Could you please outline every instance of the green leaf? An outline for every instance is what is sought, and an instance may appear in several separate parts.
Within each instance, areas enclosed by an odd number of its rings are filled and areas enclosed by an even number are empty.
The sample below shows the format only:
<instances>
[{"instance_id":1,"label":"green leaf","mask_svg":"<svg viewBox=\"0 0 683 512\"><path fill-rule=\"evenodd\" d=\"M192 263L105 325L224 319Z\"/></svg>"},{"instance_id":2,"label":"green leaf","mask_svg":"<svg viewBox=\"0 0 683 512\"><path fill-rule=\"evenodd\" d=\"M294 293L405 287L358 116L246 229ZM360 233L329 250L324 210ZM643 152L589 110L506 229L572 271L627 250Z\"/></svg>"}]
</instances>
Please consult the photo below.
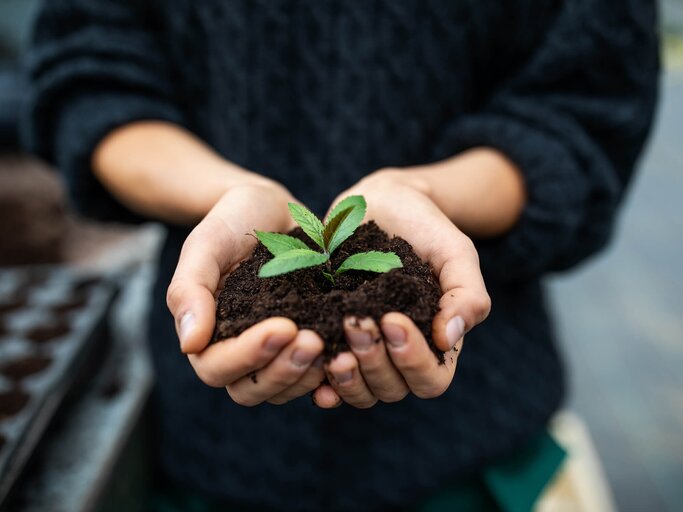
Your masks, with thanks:
<instances>
[{"instance_id":1,"label":"green leaf","mask_svg":"<svg viewBox=\"0 0 683 512\"><path fill-rule=\"evenodd\" d=\"M395 253L391 252L370 251L368 252L358 253L350 256L340 265L336 272L338 274L351 270L362 270L374 272L383 273L395 268L399 268L403 267L401 260Z\"/></svg>"},{"instance_id":2,"label":"green leaf","mask_svg":"<svg viewBox=\"0 0 683 512\"><path fill-rule=\"evenodd\" d=\"M333 274L323 270L322 273L326 279L327 278L330 281L333 286L335 285L334 275Z\"/></svg>"},{"instance_id":3,"label":"green leaf","mask_svg":"<svg viewBox=\"0 0 683 512\"><path fill-rule=\"evenodd\" d=\"M263 278L276 276L297 270L322 264L326 262L329 258L326 254L317 252L309 249L293 249L277 255L261 267L258 275Z\"/></svg>"},{"instance_id":4,"label":"green leaf","mask_svg":"<svg viewBox=\"0 0 683 512\"><path fill-rule=\"evenodd\" d=\"M255 230L256 238L275 256L293 249L308 249L308 246L301 240L291 236L283 234Z\"/></svg>"},{"instance_id":5,"label":"green leaf","mask_svg":"<svg viewBox=\"0 0 683 512\"><path fill-rule=\"evenodd\" d=\"M330 254L335 250L347 239L353 234L363 220L367 209L367 205L363 196L358 195L356 196L349 196L336 205L330 213L326 222L329 224L336 222L336 217L342 215L345 210L351 208L351 211L340 220L334 232L330 237L329 243L326 244L326 249Z\"/></svg>"},{"instance_id":6,"label":"green leaf","mask_svg":"<svg viewBox=\"0 0 683 512\"><path fill-rule=\"evenodd\" d=\"M367 206L364 197L361 195L354 195L352 196L348 196L338 203L335 206L330 213L329 213L325 222L327 223L341 211L351 207L359 207L365 210Z\"/></svg>"},{"instance_id":7,"label":"green leaf","mask_svg":"<svg viewBox=\"0 0 683 512\"><path fill-rule=\"evenodd\" d=\"M331 240L333 236L342 222L347 218L349 214L353 211L354 207L350 207L341 211L334 216L329 218L325 225L323 233L323 239L326 249L328 248Z\"/></svg>"},{"instance_id":8,"label":"green leaf","mask_svg":"<svg viewBox=\"0 0 683 512\"><path fill-rule=\"evenodd\" d=\"M319 246L324 249L323 235L324 227L321 221L309 210L303 206L295 203L288 203L289 210L292 217L308 236Z\"/></svg>"}]
</instances>

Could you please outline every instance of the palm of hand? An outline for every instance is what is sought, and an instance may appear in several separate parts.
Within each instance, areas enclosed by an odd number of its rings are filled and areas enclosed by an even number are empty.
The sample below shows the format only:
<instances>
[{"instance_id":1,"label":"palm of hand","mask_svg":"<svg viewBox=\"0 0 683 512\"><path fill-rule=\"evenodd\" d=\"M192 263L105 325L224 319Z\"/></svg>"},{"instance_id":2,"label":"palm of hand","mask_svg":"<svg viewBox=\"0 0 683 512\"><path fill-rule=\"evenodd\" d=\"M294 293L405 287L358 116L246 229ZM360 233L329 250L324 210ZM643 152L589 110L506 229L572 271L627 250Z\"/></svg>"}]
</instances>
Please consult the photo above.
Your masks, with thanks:
<instances>
[{"instance_id":1,"label":"palm of hand","mask_svg":"<svg viewBox=\"0 0 683 512\"><path fill-rule=\"evenodd\" d=\"M441 308L433 322L433 339L440 349L450 353L442 366L438 363L420 331L409 318L400 313L389 313L382 318L378 327L372 319L349 318L345 320L345 334L353 352L341 354L325 367L329 382L315 390L314 399L321 407L330 407L344 401L357 407L369 407L378 401L391 402L402 399L410 392L421 398L437 397L446 390L452 381L465 331L482 321L488 314L490 303L479 269L477 255L473 245L433 203L423 192L390 177L381 177L365 181L343 194L364 194L369 206L367 219L372 219L390 235L397 235L407 240L422 259L430 263L439 279L443 294L440 303ZM379 338L385 343L374 343Z\"/></svg>"},{"instance_id":2,"label":"palm of hand","mask_svg":"<svg viewBox=\"0 0 683 512\"><path fill-rule=\"evenodd\" d=\"M169 307L174 315L182 346L199 377L210 386L226 387L233 400L244 405L255 405L264 401L281 404L314 390L314 400L321 408L333 407L344 401L356 407L370 407L379 400L389 402L403 399L410 391L423 398L438 396L447 389L453 377L464 332L484 319L490 306L478 266L476 252L471 243L424 194L414 188L392 180L363 180L344 195L363 193L369 204L368 219L374 219L387 233L401 236L414 246L415 252L434 267L444 293L433 326L433 338L438 347L453 354L440 366L420 332L410 319L398 312L385 315L378 326L370 319L345 318L345 334L353 351L341 354L328 364L322 365L323 340L312 331L298 329L290 319L272 318L255 325L237 337L206 346L214 329L215 294L222 277L250 253L254 244L253 237L239 236L255 228L268 231L288 231L293 225L285 206L290 197L279 188L245 187L227 194L186 240L168 295ZM249 376L257 371L259 376L256 384ZM386 343L366 343L380 338ZM326 376L330 384L319 385Z\"/></svg>"}]
</instances>

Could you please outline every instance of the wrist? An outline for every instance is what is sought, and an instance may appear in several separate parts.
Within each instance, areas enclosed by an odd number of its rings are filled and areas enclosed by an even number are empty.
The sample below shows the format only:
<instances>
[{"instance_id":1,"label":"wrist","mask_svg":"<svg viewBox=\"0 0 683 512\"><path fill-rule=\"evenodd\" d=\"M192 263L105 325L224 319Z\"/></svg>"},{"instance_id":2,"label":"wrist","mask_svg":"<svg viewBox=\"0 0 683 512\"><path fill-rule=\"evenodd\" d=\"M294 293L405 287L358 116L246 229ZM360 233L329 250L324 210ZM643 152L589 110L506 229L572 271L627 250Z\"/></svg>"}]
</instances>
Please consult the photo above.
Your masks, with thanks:
<instances>
[{"instance_id":1,"label":"wrist","mask_svg":"<svg viewBox=\"0 0 683 512\"><path fill-rule=\"evenodd\" d=\"M277 189L284 195L288 194L272 180L246 170L226 160L194 135L180 127L165 122L141 121L120 127L108 134L94 150L92 160L93 173L108 191L128 208L142 215L181 225L193 225L200 221L226 192L235 186L251 185Z\"/></svg>"},{"instance_id":2,"label":"wrist","mask_svg":"<svg viewBox=\"0 0 683 512\"><path fill-rule=\"evenodd\" d=\"M520 217L526 203L526 190L522 173L506 156L494 149L482 147L469 150L449 159L429 164L416 166L401 170L410 181L420 184L424 193L433 201L446 216L468 235L480 238L500 236L512 228Z\"/></svg>"}]
</instances>

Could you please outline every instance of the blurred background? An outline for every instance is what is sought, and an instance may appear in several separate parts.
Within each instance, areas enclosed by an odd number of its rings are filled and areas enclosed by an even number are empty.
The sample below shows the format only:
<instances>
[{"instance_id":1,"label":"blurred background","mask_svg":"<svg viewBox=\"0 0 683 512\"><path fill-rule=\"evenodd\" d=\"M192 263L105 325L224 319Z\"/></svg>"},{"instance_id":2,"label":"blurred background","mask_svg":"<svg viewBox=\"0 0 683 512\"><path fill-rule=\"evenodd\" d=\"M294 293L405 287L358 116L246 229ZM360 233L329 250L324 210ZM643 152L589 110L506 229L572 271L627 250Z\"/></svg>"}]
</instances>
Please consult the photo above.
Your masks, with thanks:
<instances>
[{"instance_id":1,"label":"blurred background","mask_svg":"<svg viewBox=\"0 0 683 512\"><path fill-rule=\"evenodd\" d=\"M569 368L570 388L569 406L587 422L620 511L683 510L683 338L683 139L683 0L666 0L660 3L660 15L664 69L657 117L649 143L622 211L612 244L597 258L567 275L554 277L549 280L562 348Z\"/></svg>"},{"instance_id":2,"label":"blurred background","mask_svg":"<svg viewBox=\"0 0 683 512\"><path fill-rule=\"evenodd\" d=\"M152 264L163 232L156 224L134 228L98 224L75 217L70 211L57 177L45 164L19 151L17 124L23 89L18 69L38 0L0 0L0 238L0 373L0 501L11 491L7 510L119 510L127 498L144 488L148 474L144 450L145 403L152 379L143 339L147 292L153 277ZM683 270L683 88L683 0L663 0L660 11L664 68L657 121L637 177L631 188L612 245L598 257L569 273L548 278L561 344L567 363L571 391L566 406L586 424L619 511L678 511L683 501ZM29 345L12 337L16 330L31 333ZM27 267L26 264L58 263L57 267ZM60 338L61 348L43 342Z\"/></svg>"}]
</instances>

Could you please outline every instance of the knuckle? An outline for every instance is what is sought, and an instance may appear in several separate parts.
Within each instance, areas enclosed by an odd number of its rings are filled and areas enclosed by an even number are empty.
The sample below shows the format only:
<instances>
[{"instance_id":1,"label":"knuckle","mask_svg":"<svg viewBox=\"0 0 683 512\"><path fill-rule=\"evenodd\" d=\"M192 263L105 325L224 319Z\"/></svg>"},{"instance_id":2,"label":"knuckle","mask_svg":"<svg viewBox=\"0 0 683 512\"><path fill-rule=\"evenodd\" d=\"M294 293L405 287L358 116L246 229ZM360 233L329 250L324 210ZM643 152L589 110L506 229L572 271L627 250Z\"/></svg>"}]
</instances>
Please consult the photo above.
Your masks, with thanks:
<instances>
[{"instance_id":1,"label":"knuckle","mask_svg":"<svg viewBox=\"0 0 683 512\"><path fill-rule=\"evenodd\" d=\"M460 242L461 244L461 250L466 254L471 257L476 257L478 261L478 253L475 245L471 238L463 234Z\"/></svg>"},{"instance_id":2,"label":"knuckle","mask_svg":"<svg viewBox=\"0 0 683 512\"><path fill-rule=\"evenodd\" d=\"M449 247L447 251L446 259L453 256L474 262L478 267L480 263L479 259L479 255L475 245L471 238L459 231L458 237L454 239L454 245Z\"/></svg>"},{"instance_id":3,"label":"knuckle","mask_svg":"<svg viewBox=\"0 0 683 512\"><path fill-rule=\"evenodd\" d=\"M455 252L454 248L452 244L445 244L435 236L432 240L429 246L429 259L433 260L437 265L443 266L445 262L452 258Z\"/></svg>"},{"instance_id":4,"label":"knuckle","mask_svg":"<svg viewBox=\"0 0 683 512\"><path fill-rule=\"evenodd\" d=\"M396 358L394 361L401 373L407 373L415 375L423 375L429 372L430 366L428 362L424 361L424 359L420 357L404 357L402 358Z\"/></svg>"},{"instance_id":5,"label":"knuckle","mask_svg":"<svg viewBox=\"0 0 683 512\"><path fill-rule=\"evenodd\" d=\"M201 366L195 369L195 371L200 380L207 385L211 387L219 388L224 386L225 384L220 377L216 372L206 367Z\"/></svg>"},{"instance_id":6,"label":"knuckle","mask_svg":"<svg viewBox=\"0 0 683 512\"><path fill-rule=\"evenodd\" d=\"M338 388L344 390L344 393L351 398L354 398L362 395L362 389L359 389L361 385L357 377L355 375L351 380L340 382L336 376L334 378L333 387Z\"/></svg>"},{"instance_id":7,"label":"knuckle","mask_svg":"<svg viewBox=\"0 0 683 512\"><path fill-rule=\"evenodd\" d=\"M376 405L378 401L377 399L373 399L373 400L363 403L362 405L357 408L361 409L368 409Z\"/></svg>"},{"instance_id":8,"label":"knuckle","mask_svg":"<svg viewBox=\"0 0 683 512\"><path fill-rule=\"evenodd\" d=\"M175 311L181 303L182 297L182 289L183 287L181 283L177 281L173 281L169 286L167 290L166 299L167 306L175 315Z\"/></svg>"},{"instance_id":9,"label":"knuckle","mask_svg":"<svg viewBox=\"0 0 683 512\"><path fill-rule=\"evenodd\" d=\"M302 395L317 388L326 378L324 371L319 368L309 368L303 376L299 378L292 390L297 389L299 395Z\"/></svg>"},{"instance_id":10,"label":"knuckle","mask_svg":"<svg viewBox=\"0 0 683 512\"><path fill-rule=\"evenodd\" d=\"M374 397L363 397L355 400L351 399L348 402L346 402L359 409L367 409L372 407L378 403L378 399Z\"/></svg>"},{"instance_id":11,"label":"knuckle","mask_svg":"<svg viewBox=\"0 0 683 512\"><path fill-rule=\"evenodd\" d=\"M233 386L226 386L228 394L233 401L238 405L246 407L252 407L259 404L261 401L252 396L249 396L249 394L245 393L238 389Z\"/></svg>"},{"instance_id":12,"label":"knuckle","mask_svg":"<svg viewBox=\"0 0 683 512\"><path fill-rule=\"evenodd\" d=\"M486 292L482 292L475 297L474 304L474 309L479 320L482 321L487 318L491 310L492 304L490 296Z\"/></svg>"},{"instance_id":13,"label":"knuckle","mask_svg":"<svg viewBox=\"0 0 683 512\"><path fill-rule=\"evenodd\" d=\"M360 364L360 366L364 374L376 374L382 372L388 368L391 368L388 360L379 350L379 348L376 344L366 352L356 354Z\"/></svg>"},{"instance_id":14,"label":"knuckle","mask_svg":"<svg viewBox=\"0 0 683 512\"><path fill-rule=\"evenodd\" d=\"M412 391L415 396L421 399L427 399L432 398L432 396L428 387L418 387L412 390Z\"/></svg>"},{"instance_id":15,"label":"knuckle","mask_svg":"<svg viewBox=\"0 0 683 512\"><path fill-rule=\"evenodd\" d=\"M283 388L288 386L295 382L296 378L299 373L294 369L291 370L278 372L270 376L269 380L272 386L276 388Z\"/></svg>"},{"instance_id":16,"label":"knuckle","mask_svg":"<svg viewBox=\"0 0 683 512\"><path fill-rule=\"evenodd\" d=\"M296 386L297 392L297 396L301 396L309 392L313 391L321 385L321 383L325 381L325 376L321 369L315 372L309 372L301 381L297 382Z\"/></svg>"},{"instance_id":17,"label":"knuckle","mask_svg":"<svg viewBox=\"0 0 683 512\"><path fill-rule=\"evenodd\" d=\"M423 387L418 387L412 391L419 398L424 399L428 399L435 398L444 394L448 388L451 382L441 381L433 382Z\"/></svg>"},{"instance_id":18,"label":"knuckle","mask_svg":"<svg viewBox=\"0 0 683 512\"><path fill-rule=\"evenodd\" d=\"M377 403L378 399L363 385L354 380L352 380L350 384L351 387L346 389L340 390L339 393L343 400L357 408L363 409L371 407Z\"/></svg>"},{"instance_id":19,"label":"knuckle","mask_svg":"<svg viewBox=\"0 0 683 512\"><path fill-rule=\"evenodd\" d=\"M398 402L402 400L406 397L408 393L408 389L404 389L399 391L394 391L382 393L378 398L384 403L393 403Z\"/></svg>"}]
</instances>

